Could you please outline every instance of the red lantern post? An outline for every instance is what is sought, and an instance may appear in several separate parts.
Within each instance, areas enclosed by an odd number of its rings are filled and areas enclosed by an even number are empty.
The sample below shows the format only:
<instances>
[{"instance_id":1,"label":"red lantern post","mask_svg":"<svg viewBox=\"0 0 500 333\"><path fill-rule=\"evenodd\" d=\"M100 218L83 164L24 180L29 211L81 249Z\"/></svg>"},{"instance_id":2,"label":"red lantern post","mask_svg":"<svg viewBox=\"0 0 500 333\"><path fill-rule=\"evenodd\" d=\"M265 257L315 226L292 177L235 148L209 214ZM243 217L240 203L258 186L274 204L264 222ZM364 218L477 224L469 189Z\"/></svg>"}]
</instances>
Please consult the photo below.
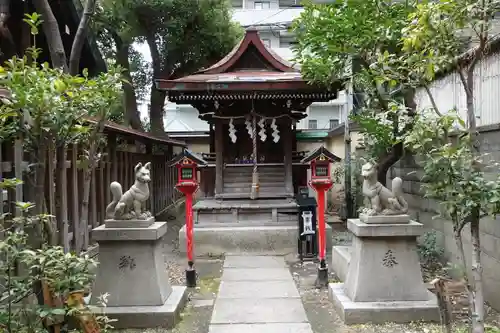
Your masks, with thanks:
<instances>
[{"instance_id":1,"label":"red lantern post","mask_svg":"<svg viewBox=\"0 0 500 333\"><path fill-rule=\"evenodd\" d=\"M309 183L310 187L314 188L317 194L317 208L318 230L318 257L319 261L318 274L316 282L317 287L326 287L328 284L328 270L326 262L326 233L325 210L325 193L333 186L333 182L331 179L331 163L340 161L340 158L331 153L322 146L311 153L302 160L303 163L310 163L311 171L311 179Z\"/></svg>"},{"instance_id":2,"label":"red lantern post","mask_svg":"<svg viewBox=\"0 0 500 333\"><path fill-rule=\"evenodd\" d=\"M194 265L194 255L193 246L194 242L193 235L193 197L199 186L197 178L197 167L201 164L207 164L204 160L188 150L183 150L185 151L174 160L178 173L178 181L175 188L185 195L185 208L186 230L186 237L188 266L186 270L186 287L196 287L196 271Z\"/></svg>"}]
</instances>

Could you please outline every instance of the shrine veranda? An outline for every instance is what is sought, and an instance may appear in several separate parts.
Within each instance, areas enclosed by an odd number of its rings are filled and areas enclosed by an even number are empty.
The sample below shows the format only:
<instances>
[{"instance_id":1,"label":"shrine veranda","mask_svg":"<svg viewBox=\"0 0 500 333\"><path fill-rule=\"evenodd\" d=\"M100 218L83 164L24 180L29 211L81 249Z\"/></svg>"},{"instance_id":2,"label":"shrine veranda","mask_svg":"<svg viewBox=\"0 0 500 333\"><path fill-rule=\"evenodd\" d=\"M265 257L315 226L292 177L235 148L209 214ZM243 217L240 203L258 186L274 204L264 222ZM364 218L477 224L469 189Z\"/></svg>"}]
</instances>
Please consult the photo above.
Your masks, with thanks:
<instances>
[{"instance_id":1,"label":"shrine veranda","mask_svg":"<svg viewBox=\"0 0 500 333\"><path fill-rule=\"evenodd\" d=\"M301 162L308 152L297 152L296 133L296 123L307 116L306 109L312 103L335 99L341 86L340 82L330 91L309 84L291 64L276 55L261 42L257 30L249 28L240 43L224 58L214 65L189 76L174 80L156 79L156 87L167 92L169 101L179 104L190 104L199 111L199 117L210 124L210 154L202 155L207 165L200 166L201 176L200 186L205 197L194 205L196 255L217 254L245 251L287 253L297 250L297 206L295 197L301 187L307 187L307 170L310 164ZM180 231L180 248L184 250L185 228Z\"/></svg>"}]
</instances>

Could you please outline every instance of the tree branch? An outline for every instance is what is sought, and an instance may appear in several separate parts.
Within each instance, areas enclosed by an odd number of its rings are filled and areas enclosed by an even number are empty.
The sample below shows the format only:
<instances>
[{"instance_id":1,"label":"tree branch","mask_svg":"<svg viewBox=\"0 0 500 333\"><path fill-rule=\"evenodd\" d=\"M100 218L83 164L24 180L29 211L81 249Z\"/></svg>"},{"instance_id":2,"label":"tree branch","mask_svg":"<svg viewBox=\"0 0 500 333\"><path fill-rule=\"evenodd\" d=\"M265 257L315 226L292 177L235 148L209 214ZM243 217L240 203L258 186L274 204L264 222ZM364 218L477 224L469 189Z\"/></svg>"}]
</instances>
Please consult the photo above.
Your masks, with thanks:
<instances>
[{"instance_id":1,"label":"tree branch","mask_svg":"<svg viewBox=\"0 0 500 333\"><path fill-rule=\"evenodd\" d=\"M60 32L58 23L53 13L48 0L33 0L33 4L37 12L42 15L43 21L42 26L48 46L51 58L52 64L54 68L61 68L67 73L68 68L66 55Z\"/></svg>"},{"instance_id":2,"label":"tree branch","mask_svg":"<svg viewBox=\"0 0 500 333\"><path fill-rule=\"evenodd\" d=\"M433 108L436 114L441 117L442 116L443 116L441 112L439 110L435 100L432 93L429 88L427 84L424 84L423 86L429 98Z\"/></svg>"},{"instance_id":3,"label":"tree branch","mask_svg":"<svg viewBox=\"0 0 500 333\"><path fill-rule=\"evenodd\" d=\"M82 16L80 20L78 28L74 38L70 55L69 66L69 73L72 75L77 75L79 71L79 66L80 62L81 54L87 35L87 30L90 23L90 20L94 13L95 6L96 4L96 0L87 0Z\"/></svg>"}]
</instances>

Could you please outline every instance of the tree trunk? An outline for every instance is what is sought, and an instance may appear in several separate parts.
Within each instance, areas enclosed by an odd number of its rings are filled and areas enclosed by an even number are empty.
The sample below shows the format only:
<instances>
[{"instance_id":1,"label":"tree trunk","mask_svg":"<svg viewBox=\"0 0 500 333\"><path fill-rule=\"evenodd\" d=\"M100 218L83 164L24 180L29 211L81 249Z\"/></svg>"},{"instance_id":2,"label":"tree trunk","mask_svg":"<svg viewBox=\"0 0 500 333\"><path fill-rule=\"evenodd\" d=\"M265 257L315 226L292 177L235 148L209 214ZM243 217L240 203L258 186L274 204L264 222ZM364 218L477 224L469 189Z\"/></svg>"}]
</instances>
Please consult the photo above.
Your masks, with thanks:
<instances>
[{"instance_id":1,"label":"tree trunk","mask_svg":"<svg viewBox=\"0 0 500 333\"><path fill-rule=\"evenodd\" d=\"M472 287L470 284L468 275L467 274L467 263L465 257L465 253L462 239L461 235L462 227L458 225L458 221L454 221L454 236L457 248L457 254L456 256L458 261L463 268L463 272L462 277L464 279L468 295L469 307L469 314L474 308L474 297Z\"/></svg>"},{"instance_id":2,"label":"tree trunk","mask_svg":"<svg viewBox=\"0 0 500 333\"><path fill-rule=\"evenodd\" d=\"M387 155L380 158L378 164L377 178L379 182L385 186L386 185L387 173L390 168L403 157L404 151L404 147L402 142L392 147L391 152ZM415 89L406 89L403 93L404 102L408 112L408 116L414 117L416 113L417 106L415 100ZM411 130L411 124L402 130L405 132ZM395 128L395 132L398 130ZM398 126L396 122L396 127Z\"/></svg>"},{"instance_id":3,"label":"tree trunk","mask_svg":"<svg viewBox=\"0 0 500 333\"><path fill-rule=\"evenodd\" d=\"M10 15L10 0L0 0L0 50L2 51L3 55L9 58L16 54L16 48L13 37L8 26L8 22Z\"/></svg>"},{"instance_id":4,"label":"tree trunk","mask_svg":"<svg viewBox=\"0 0 500 333\"><path fill-rule=\"evenodd\" d=\"M80 62L81 54L87 34L87 30L90 23L91 16L93 15L96 3L96 0L87 0L85 6L84 11L80 20L78 28L73 41L70 57L69 64L69 73L72 75L77 75L79 72L79 66Z\"/></svg>"},{"instance_id":5,"label":"tree trunk","mask_svg":"<svg viewBox=\"0 0 500 333\"><path fill-rule=\"evenodd\" d=\"M37 12L42 15L43 22L42 26L48 46L52 62L53 68L62 68L64 72L68 72L67 60L65 51L60 32L58 23L53 13L48 0L32 0Z\"/></svg>"},{"instance_id":6,"label":"tree trunk","mask_svg":"<svg viewBox=\"0 0 500 333\"><path fill-rule=\"evenodd\" d=\"M158 135L165 135L164 124L163 119L164 113L164 109L166 94L164 91L157 90L153 83L151 88L150 111L150 118L151 132Z\"/></svg>"},{"instance_id":7,"label":"tree trunk","mask_svg":"<svg viewBox=\"0 0 500 333\"><path fill-rule=\"evenodd\" d=\"M474 312L472 315L475 319L475 327L473 327L473 333L484 333L484 295L482 277L481 252L480 241L480 236L479 225L480 221L479 214L475 214L471 219L471 225L470 223L471 232L472 254L472 261L471 266L475 297L474 304Z\"/></svg>"},{"instance_id":8,"label":"tree trunk","mask_svg":"<svg viewBox=\"0 0 500 333\"><path fill-rule=\"evenodd\" d=\"M84 233L87 231L83 228L88 228L89 204L90 191L90 187L92 176L92 172L94 168L96 151L98 143L97 142L97 138L93 137L95 138L90 138L89 157L88 155L89 160L87 166L83 170L83 195L81 203L81 207L80 212L81 212L80 221L80 228L77 229ZM81 253L82 249L75 249L77 253ZM80 237L81 235L76 236Z\"/></svg>"},{"instance_id":9,"label":"tree trunk","mask_svg":"<svg viewBox=\"0 0 500 333\"><path fill-rule=\"evenodd\" d=\"M125 112L124 117L126 125L130 125L134 129L143 131L142 123L140 119L135 91L132 78L130 74L129 52L131 45L127 43L123 43L121 39L117 36L114 36L115 43L117 48L116 60L118 65L120 65L125 70L123 73L126 82L123 83L124 96L125 102Z\"/></svg>"}]
</instances>

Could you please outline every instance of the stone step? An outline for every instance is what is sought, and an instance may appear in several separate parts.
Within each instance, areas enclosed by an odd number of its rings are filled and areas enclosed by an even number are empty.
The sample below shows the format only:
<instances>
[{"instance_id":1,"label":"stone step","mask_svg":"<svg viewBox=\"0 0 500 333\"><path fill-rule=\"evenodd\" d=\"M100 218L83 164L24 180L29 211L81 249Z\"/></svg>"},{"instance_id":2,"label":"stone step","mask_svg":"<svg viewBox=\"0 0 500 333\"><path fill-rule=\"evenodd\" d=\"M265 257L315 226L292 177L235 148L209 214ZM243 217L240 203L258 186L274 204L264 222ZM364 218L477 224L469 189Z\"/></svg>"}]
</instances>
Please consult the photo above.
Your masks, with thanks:
<instances>
[{"instance_id":1,"label":"stone step","mask_svg":"<svg viewBox=\"0 0 500 333\"><path fill-rule=\"evenodd\" d=\"M292 193L287 193L284 188L279 188L279 190L275 192L265 191L259 191L257 198L262 199L278 199L294 197ZM231 193L225 192L220 194L216 194L215 198L222 199L250 199L251 195L251 188L247 188L247 192Z\"/></svg>"},{"instance_id":2,"label":"stone step","mask_svg":"<svg viewBox=\"0 0 500 333\"><path fill-rule=\"evenodd\" d=\"M214 213L204 212L199 212L195 222L200 225L212 224L213 223L219 224L236 223L242 223L261 224L265 225L270 224L274 224L284 222L293 222L298 220L297 213L293 214L279 213L275 214L277 221L273 221L273 214L271 211L265 212L261 211L257 212L237 212L220 213L222 212Z\"/></svg>"}]
</instances>

